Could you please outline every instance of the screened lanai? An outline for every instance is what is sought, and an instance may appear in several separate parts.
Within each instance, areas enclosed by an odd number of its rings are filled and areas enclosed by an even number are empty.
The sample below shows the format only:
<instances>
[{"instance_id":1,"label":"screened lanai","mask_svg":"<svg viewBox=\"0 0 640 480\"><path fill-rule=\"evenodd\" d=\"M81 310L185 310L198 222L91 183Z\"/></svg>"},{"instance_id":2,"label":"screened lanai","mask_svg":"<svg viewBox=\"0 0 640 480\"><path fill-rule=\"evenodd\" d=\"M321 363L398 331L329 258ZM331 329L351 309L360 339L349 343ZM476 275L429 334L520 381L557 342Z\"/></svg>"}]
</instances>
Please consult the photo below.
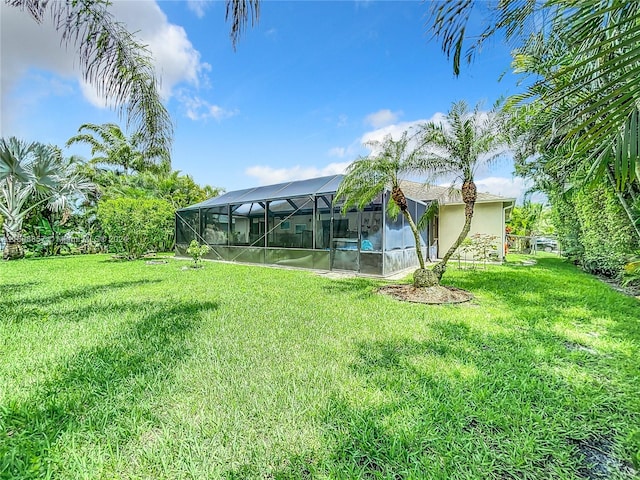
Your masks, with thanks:
<instances>
[{"instance_id":1,"label":"screened lanai","mask_svg":"<svg viewBox=\"0 0 640 480\"><path fill-rule=\"evenodd\" d=\"M394 220L384 213L390 192L386 191L360 211L353 209L342 215L340 204L333 204L335 194L343 178L342 174L229 192L222 195L182 209L176 213L176 247L178 255L185 255L189 243L194 239L211 246L208 259L262 264L283 265L324 270L346 270L375 275L387 275L417 265L414 236L401 214ZM415 219L423 215L427 207L423 202L408 199L409 210ZM428 230L421 231L422 249L425 254L428 241Z\"/></svg>"}]
</instances>

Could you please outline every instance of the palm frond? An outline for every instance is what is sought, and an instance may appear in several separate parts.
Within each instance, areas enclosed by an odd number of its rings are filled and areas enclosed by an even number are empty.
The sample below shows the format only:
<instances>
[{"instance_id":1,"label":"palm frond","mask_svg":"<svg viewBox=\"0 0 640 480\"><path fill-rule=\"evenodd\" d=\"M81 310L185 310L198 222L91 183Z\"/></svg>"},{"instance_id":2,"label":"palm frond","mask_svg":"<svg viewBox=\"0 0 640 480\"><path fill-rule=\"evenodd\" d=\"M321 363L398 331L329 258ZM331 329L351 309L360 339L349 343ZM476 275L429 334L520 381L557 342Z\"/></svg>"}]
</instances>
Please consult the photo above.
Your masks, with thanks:
<instances>
[{"instance_id":1,"label":"palm frond","mask_svg":"<svg viewBox=\"0 0 640 480\"><path fill-rule=\"evenodd\" d=\"M121 115L126 116L127 128L142 131L146 148L161 152L165 158L169 159L173 134L173 126L169 115L160 98L156 76L149 51L114 18L108 9L107 0L84 0L44 2L37 0L6 0L8 4L26 11L39 23L49 18L60 35L63 47L76 49L84 79L96 88L99 95L106 99Z\"/></svg>"},{"instance_id":2,"label":"palm frond","mask_svg":"<svg viewBox=\"0 0 640 480\"><path fill-rule=\"evenodd\" d=\"M418 220L416 225L418 230L424 230L428 227L429 223L435 216L438 212L439 206L439 202L436 200L430 202L427 207L424 213Z\"/></svg>"},{"instance_id":3,"label":"palm frond","mask_svg":"<svg viewBox=\"0 0 640 480\"><path fill-rule=\"evenodd\" d=\"M240 38L246 28L247 23L251 22L251 26L253 26L258 22L260 11L260 0L227 0L226 7L226 20L231 22L231 28L230 35L233 48L235 49Z\"/></svg>"}]
</instances>

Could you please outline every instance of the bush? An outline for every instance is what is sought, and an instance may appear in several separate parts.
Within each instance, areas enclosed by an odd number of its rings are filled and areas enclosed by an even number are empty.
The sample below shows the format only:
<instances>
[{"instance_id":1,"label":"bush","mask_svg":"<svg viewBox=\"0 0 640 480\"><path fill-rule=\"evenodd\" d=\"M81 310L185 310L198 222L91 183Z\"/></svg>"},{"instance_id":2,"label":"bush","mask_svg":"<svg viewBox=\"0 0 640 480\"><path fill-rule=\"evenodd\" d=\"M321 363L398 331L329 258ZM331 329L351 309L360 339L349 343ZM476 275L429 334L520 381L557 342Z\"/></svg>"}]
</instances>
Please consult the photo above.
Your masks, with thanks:
<instances>
[{"instance_id":1,"label":"bush","mask_svg":"<svg viewBox=\"0 0 640 480\"><path fill-rule=\"evenodd\" d=\"M580 262L585 270L592 273L615 277L620 274L636 244L631 225L612 189L608 185L602 184L596 188L580 191L573 196L576 214L581 226L581 242L584 249Z\"/></svg>"},{"instance_id":2,"label":"bush","mask_svg":"<svg viewBox=\"0 0 640 480\"><path fill-rule=\"evenodd\" d=\"M110 247L117 253L121 253L130 259L138 258L150 251L159 251L169 249L173 240L174 222L174 212L172 207L166 200L154 199L117 198L99 202L98 208L98 217L109 240Z\"/></svg>"},{"instance_id":3,"label":"bush","mask_svg":"<svg viewBox=\"0 0 640 480\"><path fill-rule=\"evenodd\" d=\"M187 250L187 254L191 256L194 262L194 268L198 267L198 262L201 261L203 255L205 255L210 251L210 247L206 244L200 245L197 240L192 240Z\"/></svg>"}]
</instances>

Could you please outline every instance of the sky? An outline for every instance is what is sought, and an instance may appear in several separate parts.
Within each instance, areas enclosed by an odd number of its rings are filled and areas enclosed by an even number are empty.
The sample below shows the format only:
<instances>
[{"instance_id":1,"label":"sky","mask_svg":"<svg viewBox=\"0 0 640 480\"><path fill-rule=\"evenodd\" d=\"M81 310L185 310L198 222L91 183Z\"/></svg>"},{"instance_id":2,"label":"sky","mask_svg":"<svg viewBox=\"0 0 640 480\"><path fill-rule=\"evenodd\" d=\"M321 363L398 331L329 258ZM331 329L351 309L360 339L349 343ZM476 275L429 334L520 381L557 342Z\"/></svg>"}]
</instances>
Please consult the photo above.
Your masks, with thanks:
<instances>
[{"instance_id":1,"label":"sky","mask_svg":"<svg viewBox=\"0 0 640 480\"><path fill-rule=\"evenodd\" d=\"M458 100L490 108L497 99L519 92L518 78L509 72L510 48L496 40L491 43L455 78L451 64L425 27L430 3L419 1L262 1L258 25L248 28L234 51L230 40L224 1L183 1L115 0L110 8L116 17L149 48L161 81L161 92L176 127L171 165L201 183L232 190L344 172L350 162L369 151L364 144L391 134L397 138L405 129L440 117ZM36 24L27 14L2 2L0 8L0 67L1 77L0 134L63 146L83 123L124 123L81 78L74 50L65 50L50 22ZM512 174L513 163L507 158L477 173L478 190L521 199L528 184ZM89 148L76 144L64 152L90 158ZM482 28L482 13L473 18L471 28Z\"/></svg>"}]
</instances>

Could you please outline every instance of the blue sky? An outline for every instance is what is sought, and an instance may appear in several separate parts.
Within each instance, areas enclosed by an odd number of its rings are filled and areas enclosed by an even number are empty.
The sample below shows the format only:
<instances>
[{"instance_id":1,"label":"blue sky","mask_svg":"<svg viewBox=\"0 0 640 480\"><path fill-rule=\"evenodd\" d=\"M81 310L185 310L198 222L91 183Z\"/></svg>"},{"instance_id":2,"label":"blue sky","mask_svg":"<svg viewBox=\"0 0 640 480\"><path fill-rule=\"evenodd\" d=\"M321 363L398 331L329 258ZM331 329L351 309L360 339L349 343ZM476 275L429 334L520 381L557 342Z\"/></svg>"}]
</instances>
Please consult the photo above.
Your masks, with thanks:
<instances>
[{"instance_id":1,"label":"blue sky","mask_svg":"<svg viewBox=\"0 0 640 480\"><path fill-rule=\"evenodd\" d=\"M174 168L193 175L196 181L232 190L256 185L341 172L349 162L368 151L361 143L368 139L381 139L385 133L400 134L405 128L447 111L453 101L464 99L472 105L482 100L488 109L499 97L517 92L516 77L507 72L510 59L508 47L493 41L457 79L437 42L431 41L424 25L429 5L419 1L299 1L295 2L263 1L258 25L247 30L234 53L224 18L224 1L114 1L113 14L150 47L162 80L162 91L176 127L172 160ZM82 123L119 122L116 114L103 107L91 88L81 81L73 54L60 47L58 37L49 25L38 25L20 11L2 4L1 65L2 77L1 134L63 145ZM512 164L507 160L478 173L479 189L507 196L519 196L525 189L523 180L512 177ZM88 156L88 149L76 145L67 153ZM481 26L481 15L475 19L476 29Z\"/></svg>"}]
</instances>

